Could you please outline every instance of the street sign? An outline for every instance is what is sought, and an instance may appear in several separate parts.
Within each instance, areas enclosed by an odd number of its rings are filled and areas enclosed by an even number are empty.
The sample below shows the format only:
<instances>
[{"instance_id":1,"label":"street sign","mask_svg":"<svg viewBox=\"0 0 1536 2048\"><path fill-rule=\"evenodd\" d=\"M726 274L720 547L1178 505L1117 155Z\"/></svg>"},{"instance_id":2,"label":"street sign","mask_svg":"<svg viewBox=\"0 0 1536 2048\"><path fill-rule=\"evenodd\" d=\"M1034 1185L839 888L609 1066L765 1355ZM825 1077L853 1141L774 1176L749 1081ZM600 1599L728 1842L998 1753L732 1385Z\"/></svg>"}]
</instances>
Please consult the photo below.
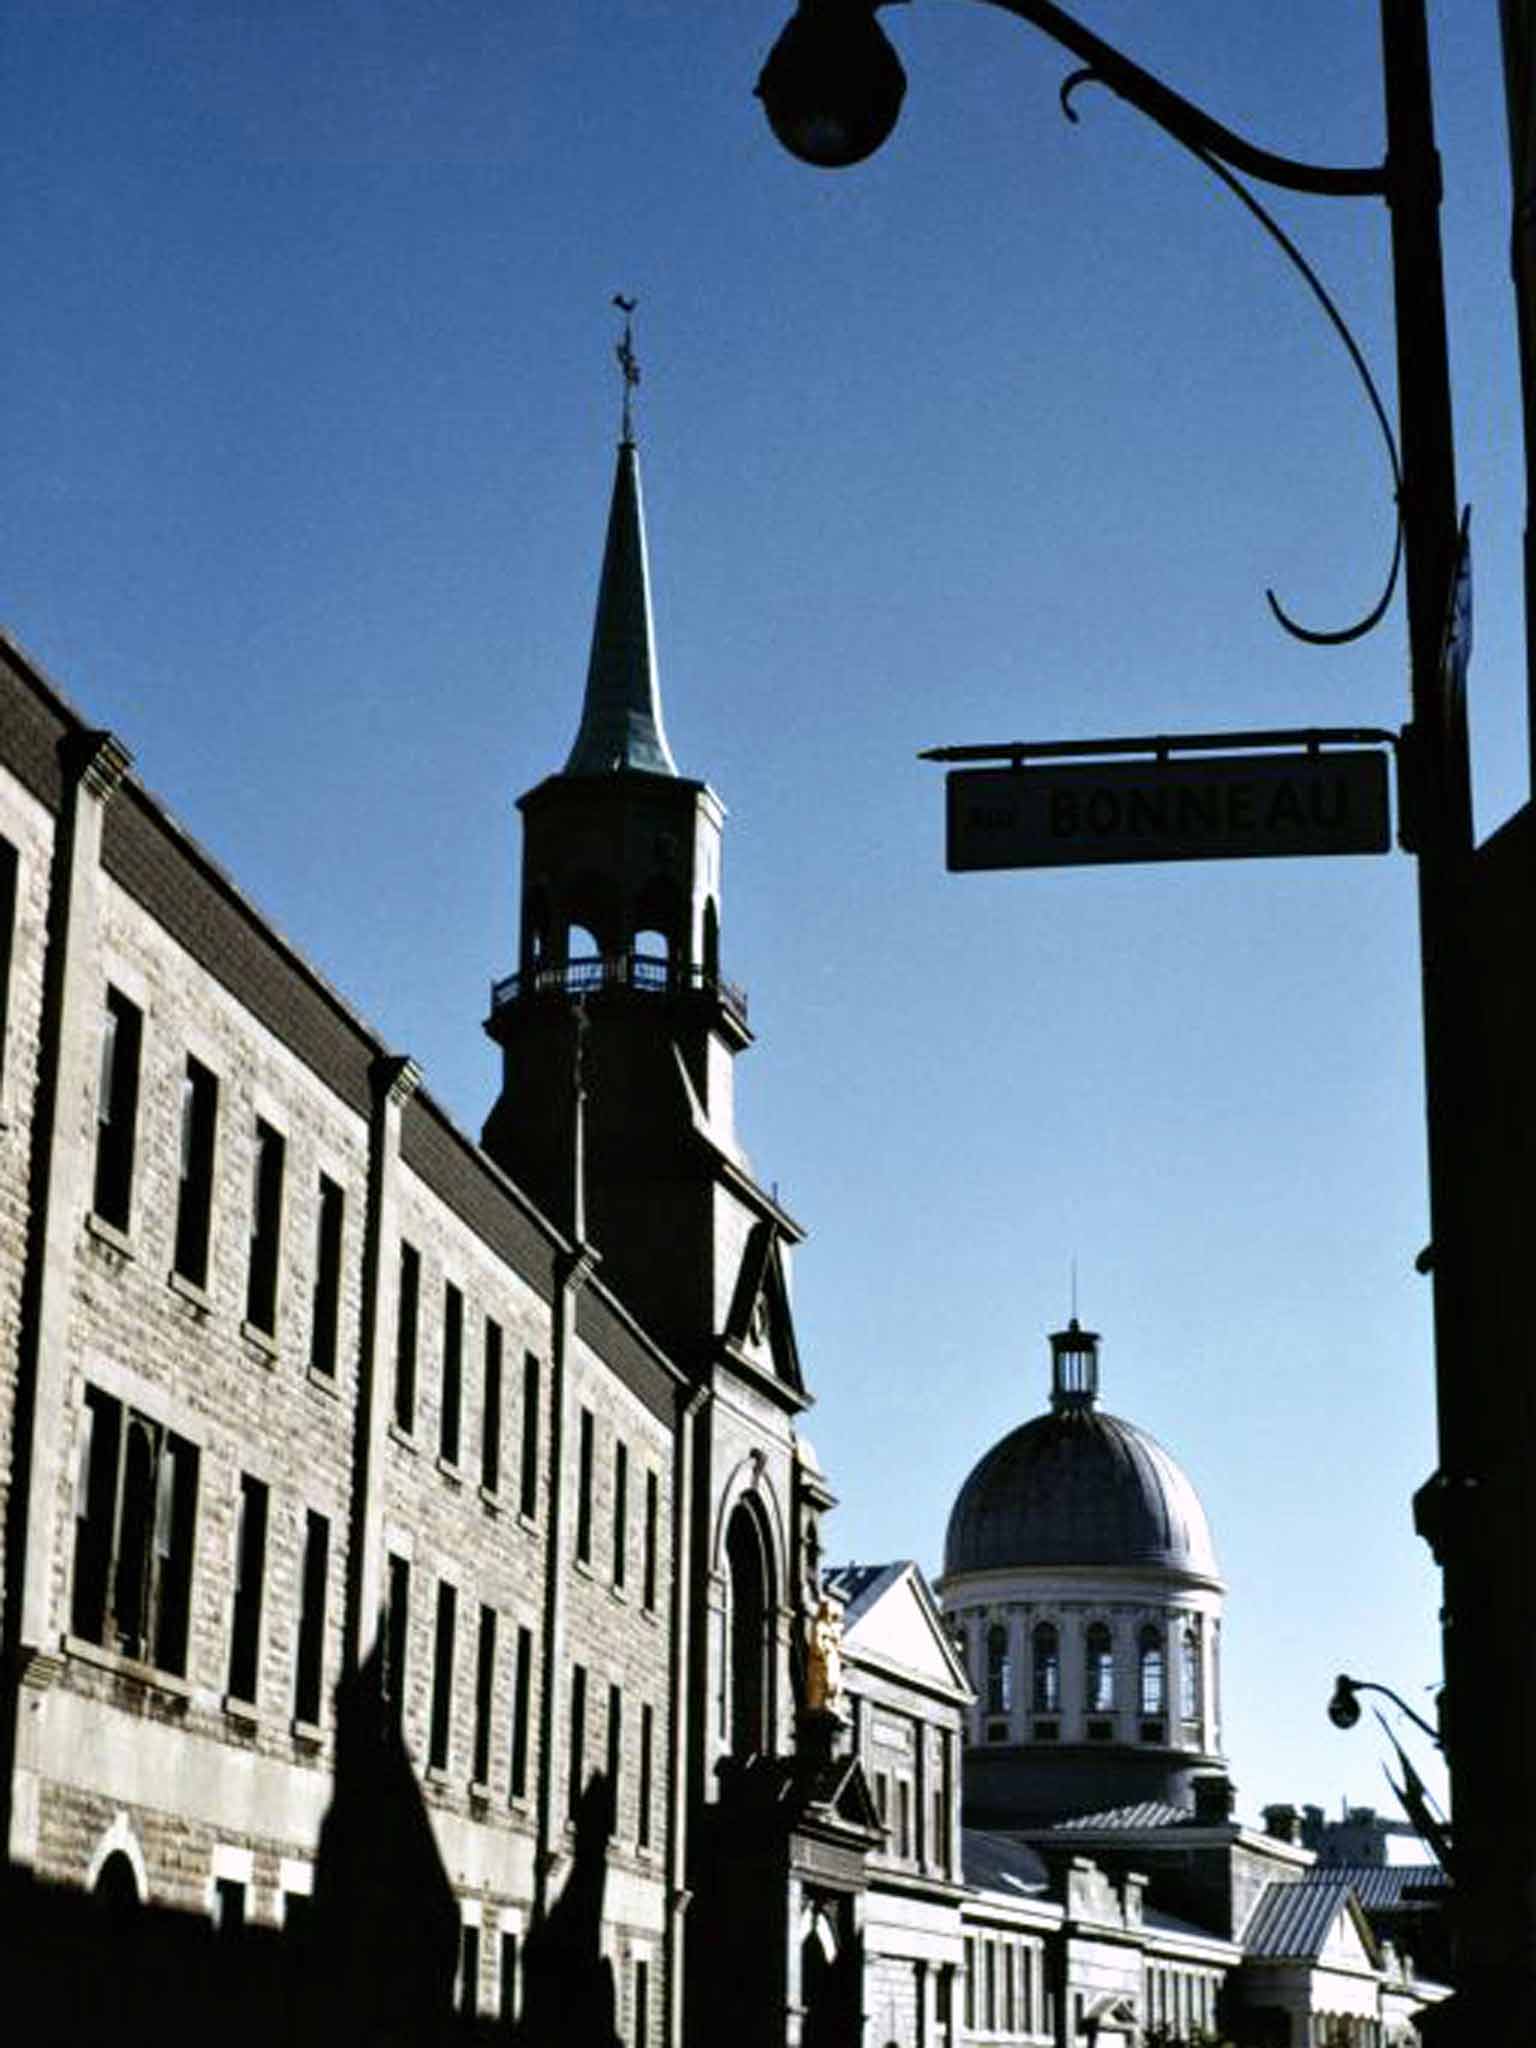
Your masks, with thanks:
<instances>
[{"instance_id":1,"label":"street sign","mask_svg":"<svg viewBox=\"0 0 1536 2048\"><path fill-rule=\"evenodd\" d=\"M947 867L952 871L1198 859L1385 852L1390 848L1387 757L1380 749L1082 762L1035 761L999 768L953 770L947 777Z\"/></svg>"}]
</instances>

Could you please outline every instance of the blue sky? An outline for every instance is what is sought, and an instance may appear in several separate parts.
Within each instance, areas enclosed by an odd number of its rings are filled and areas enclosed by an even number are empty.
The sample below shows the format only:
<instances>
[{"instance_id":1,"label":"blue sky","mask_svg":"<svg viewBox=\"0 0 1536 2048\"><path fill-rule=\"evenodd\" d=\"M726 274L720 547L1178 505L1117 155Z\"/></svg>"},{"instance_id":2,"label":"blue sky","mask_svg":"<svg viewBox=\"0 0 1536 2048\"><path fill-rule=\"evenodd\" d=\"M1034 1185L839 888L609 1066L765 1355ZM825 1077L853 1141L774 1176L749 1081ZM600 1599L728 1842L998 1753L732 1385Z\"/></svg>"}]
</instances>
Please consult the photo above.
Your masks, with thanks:
<instances>
[{"instance_id":1,"label":"blue sky","mask_svg":"<svg viewBox=\"0 0 1536 2048\"><path fill-rule=\"evenodd\" d=\"M802 1350L820 1398L807 1427L841 1496L833 1553L938 1563L949 1501L975 1458L1044 1399L1047 1331L1067 1315L1074 1259L1082 1317L1104 1332L1105 1401L1167 1442L1202 1489L1231 1586L1225 1676L1229 1749L1242 1800L1388 1801L1372 1734L1332 1731L1321 1708L1337 1669L1383 1679L1423 1707L1438 1673L1437 1586L1407 1503L1434 1463L1420 1064L1413 878L1406 857L951 877L942 870L942 774L914 757L933 743L1317 723L1397 725L1407 713L1402 615L1338 653L1296 647L1268 620L1267 583L1307 622L1341 624L1372 602L1391 550L1390 487L1373 421L1316 306L1232 200L1167 140L1103 92L1056 111L1066 61L1036 32L964 0L922 0L884 16L912 79L903 124L880 157L841 175L806 170L772 143L750 88L783 17L777 5L456 0L12 0L0 25L8 314L0 344L6 515L0 617L262 905L476 1130L495 1089L486 988L514 959L516 796L562 760L577 721L618 413L611 293L638 294L639 414L667 727L682 771L708 778L729 806L723 952L760 1035L740 1080L743 1132L760 1174L812 1230L795 1275ZM1496 8L1432 5L1461 493L1474 504L1477 620L1472 695L1479 825L1491 829L1526 796L1518 548L1523 515ZM1382 149L1377 11L1362 0L1241 11L1213 0L1084 0L1084 18L1231 124L1288 155L1372 161ZM1389 395L1393 375L1385 217L1378 204L1278 199L1277 209L1334 290Z\"/></svg>"}]
</instances>

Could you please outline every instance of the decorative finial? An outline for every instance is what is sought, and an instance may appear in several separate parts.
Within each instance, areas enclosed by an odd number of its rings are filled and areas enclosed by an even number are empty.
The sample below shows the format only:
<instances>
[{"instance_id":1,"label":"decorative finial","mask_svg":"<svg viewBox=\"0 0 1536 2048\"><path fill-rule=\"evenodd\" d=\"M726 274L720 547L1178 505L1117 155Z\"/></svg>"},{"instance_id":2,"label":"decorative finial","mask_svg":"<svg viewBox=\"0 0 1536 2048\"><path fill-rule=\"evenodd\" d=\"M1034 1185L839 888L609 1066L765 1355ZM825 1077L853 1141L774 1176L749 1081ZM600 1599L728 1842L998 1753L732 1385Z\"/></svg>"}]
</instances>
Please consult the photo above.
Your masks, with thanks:
<instances>
[{"instance_id":1,"label":"decorative finial","mask_svg":"<svg viewBox=\"0 0 1536 2048\"><path fill-rule=\"evenodd\" d=\"M1072 1323L1076 1325L1078 1312L1077 1261L1075 1253L1071 1259L1070 1276L1070 1311Z\"/></svg>"},{"instance_id":2,"label":"decorative finial","mask_svg":"<svg viewBox=\"0 0 1536 2048\"><path fill-rule=\"evenodd\" d=\"M639 301L615 293L612 302L624 314L624 331L615 351L621 370L623 383L622 398L621 441L627 445L633 441L632 400L634 390L640 384L640 370L632 344L632 317Z\"/></svg>"}]
</instances>

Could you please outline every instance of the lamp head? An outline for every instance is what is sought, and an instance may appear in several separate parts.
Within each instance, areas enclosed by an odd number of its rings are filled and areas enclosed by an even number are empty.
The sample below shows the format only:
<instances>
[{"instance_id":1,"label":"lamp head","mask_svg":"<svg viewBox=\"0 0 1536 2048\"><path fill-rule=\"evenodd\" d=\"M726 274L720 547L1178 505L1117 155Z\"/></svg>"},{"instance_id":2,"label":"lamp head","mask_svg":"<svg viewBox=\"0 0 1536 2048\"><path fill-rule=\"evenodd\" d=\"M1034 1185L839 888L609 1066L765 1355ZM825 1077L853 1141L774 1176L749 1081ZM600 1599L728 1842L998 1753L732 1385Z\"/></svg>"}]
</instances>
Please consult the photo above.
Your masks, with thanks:
<instances>
[{"instance_id":1,"label":"lamp head","mask_svg":"<svg viewBox=\"0 0 1536 2048\"><path fill-rule=\"evenodd\" d=\"M819 167L840 168L862 161L882 145L896 124L906 87L906 73L875 18L876 8L890 0L802 0L772 49L755 88L776 138L797 159Z\"/></svg>"},{"instance_id":2,"label":"lamp head","mask_svg":"<svg viewBox=\"0 0 1536 2048\"><path fill-rule=\"evenodd\" d=\"M1340 1673L1327 1708L1329 1719L1337 1727L1344 1730L1354 1727L1360 1719L1361 1711L1357 1693L1358 1682Z\"/></svg>"}]
</instances>

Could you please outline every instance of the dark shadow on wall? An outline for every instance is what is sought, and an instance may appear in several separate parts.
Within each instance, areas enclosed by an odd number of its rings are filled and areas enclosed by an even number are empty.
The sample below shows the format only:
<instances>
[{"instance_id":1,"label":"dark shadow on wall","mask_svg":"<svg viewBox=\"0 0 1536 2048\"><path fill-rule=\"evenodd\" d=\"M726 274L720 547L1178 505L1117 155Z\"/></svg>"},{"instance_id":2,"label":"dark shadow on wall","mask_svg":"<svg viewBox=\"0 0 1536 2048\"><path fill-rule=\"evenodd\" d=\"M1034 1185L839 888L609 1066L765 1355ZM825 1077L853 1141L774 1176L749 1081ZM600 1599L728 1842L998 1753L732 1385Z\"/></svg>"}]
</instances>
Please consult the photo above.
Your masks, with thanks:
<instances>
[{"instance_id":1,"label":"dark shadow on wall","mask_svg":"<svg viewBox=\"0 0 1536 2048\"><path fill-rule=\"evenodd\" d=\"M311 1898L288 1897L285 1927L246 1923L233 1893L216 1900L222 1919L142 1901L131 1862L120 1850L105 1860L91 1893L10 1868L0 1878L0 2034L39 2048L160 2048L177 2041L213 2042L221 2048L428 2048L475 2041L530 2048L618 2048L613 1970L600 1949L611 1795L603 1777L590 1781L576 1817L570 1876L544 1923L531 1929L523 1947L521 2016L517 2022L457 2010L461 1919L410 1758L378 1692L376 1672L369 1668L337 1692L336 1779L319 1838Z\"/></svg>"},{"instance_id":2,"label":"dark shadow on wall","mask_svg":"<svg viewBox=\"0 0 1536 2048\"><path fill-rule=\"evenodd\" d=\"M589 1780L575 1816L572 1866L561 1894L542 1924L530 1931L524 1955L522 2008L514 2039L520 2048L618 2048L617 1997L612 1964L601 1951L602 1914L608 1843L612 1828L613 1796L607 1777L599 1772Z\"/></svg>"}]
</instances>

